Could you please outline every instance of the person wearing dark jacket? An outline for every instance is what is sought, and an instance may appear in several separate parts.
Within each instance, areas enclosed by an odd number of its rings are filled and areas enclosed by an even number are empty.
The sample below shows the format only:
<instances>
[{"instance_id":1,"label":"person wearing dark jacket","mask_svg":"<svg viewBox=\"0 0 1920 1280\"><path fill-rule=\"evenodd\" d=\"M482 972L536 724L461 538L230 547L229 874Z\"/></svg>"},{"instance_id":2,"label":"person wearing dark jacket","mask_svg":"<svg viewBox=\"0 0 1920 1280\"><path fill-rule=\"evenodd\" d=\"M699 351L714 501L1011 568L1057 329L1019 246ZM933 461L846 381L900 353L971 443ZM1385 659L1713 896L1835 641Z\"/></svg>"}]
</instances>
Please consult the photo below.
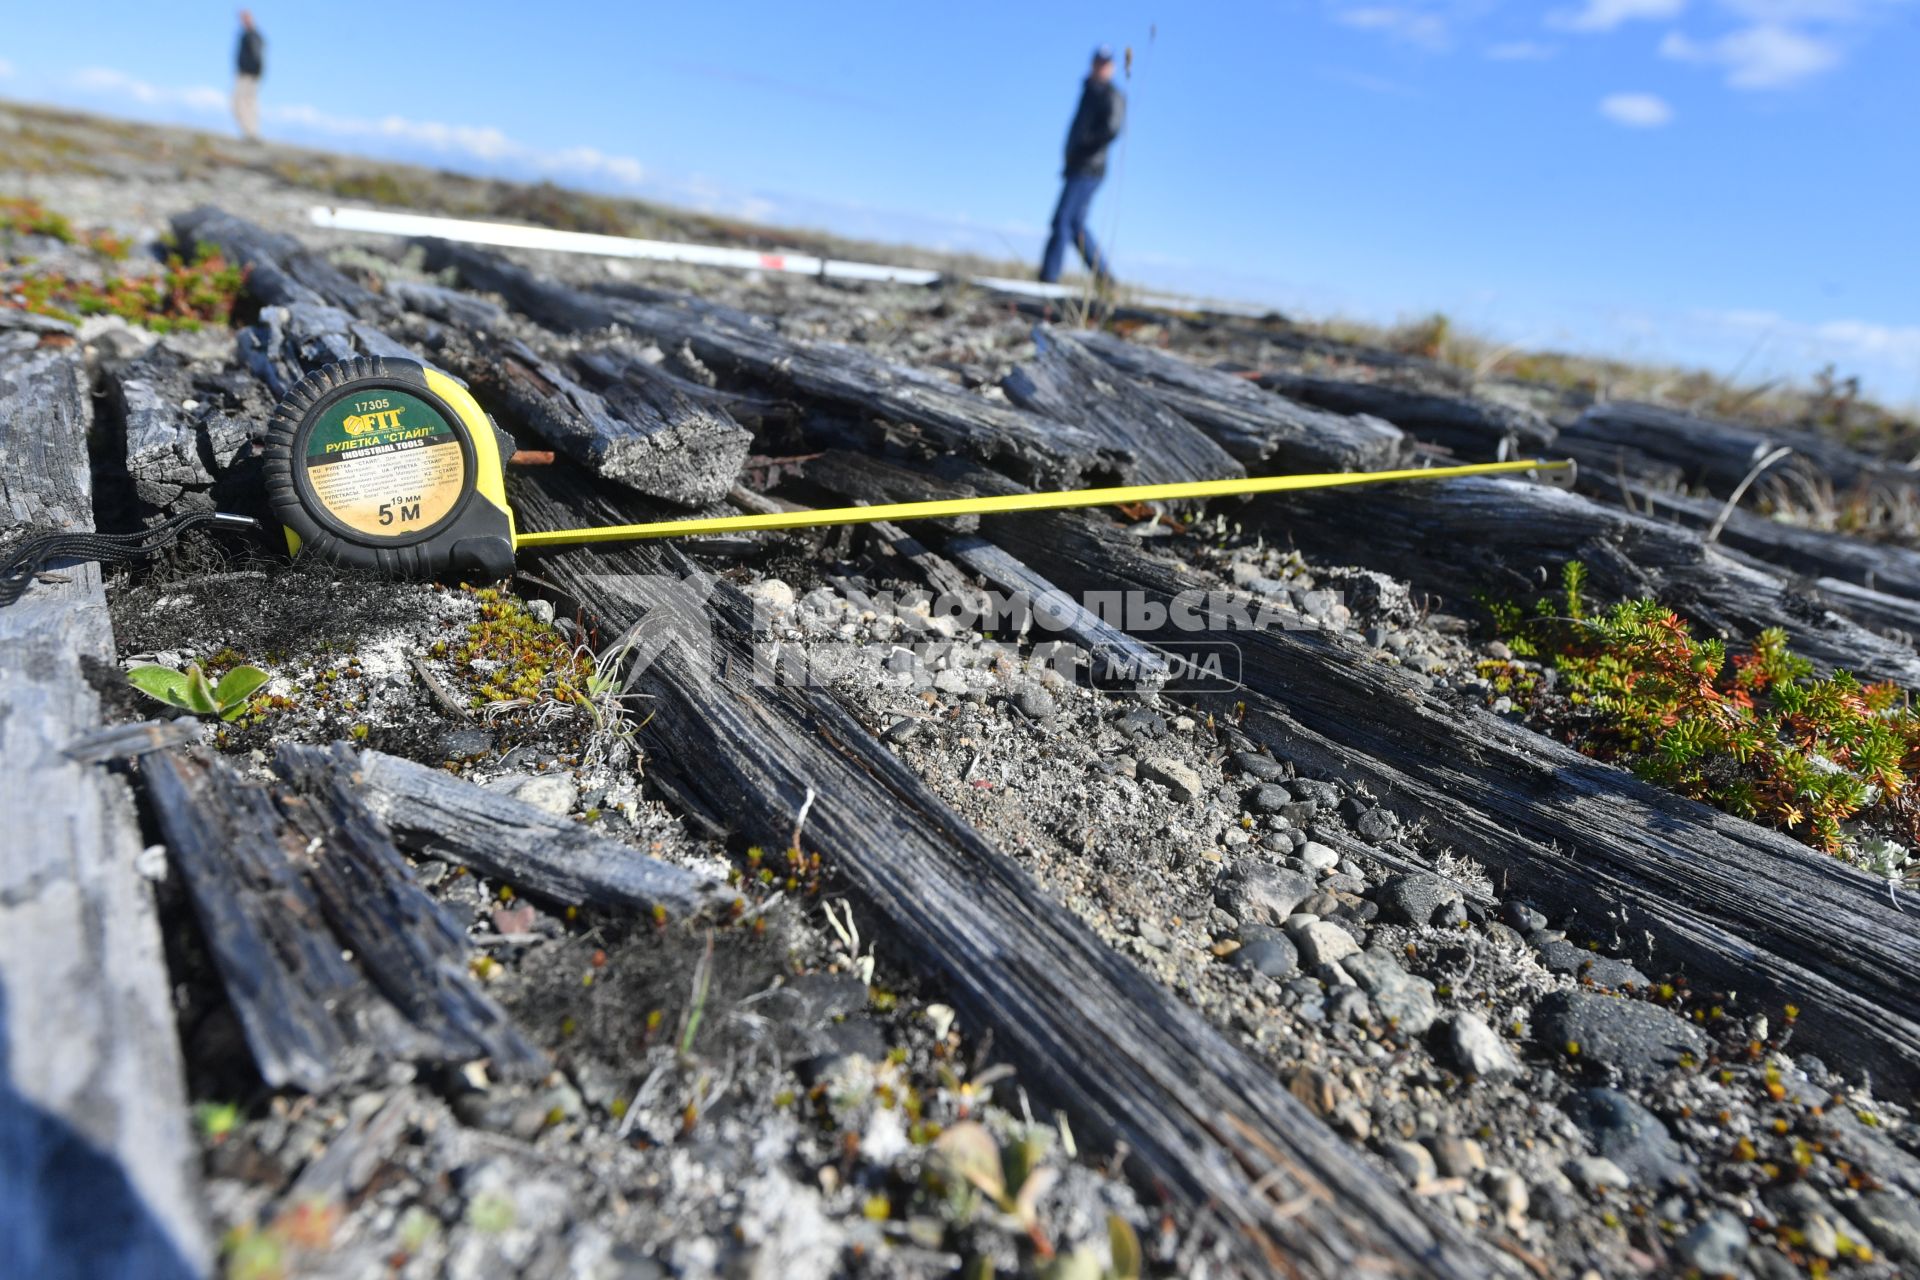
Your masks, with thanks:
<instances>
[{"instance_id":1,"label":"person wearing dark jacket","mask_svg":"<svg viewBox=\"0 0 1920 1280\"><path fill-rule=\"evenodd\" d=\"M236 53L236 74L233 95L233 112L242 134L249 140L259 140L258 86L264 71L264 38L255 26L250 11L243 10L238 13L242 29Z\"/></svg>"},{"instance_id":2,"label":"person wearing dark jacket","mask_svg":"<svg viewBox=\"0 0 1920 1280\"><path fill-rule=\"evenodd\" d=\"M1108 264L1088 230L1087 219L1092 201L1105 175L1108 146L1121 134L1127 101L1113 82L1114 62L1112 50L1104 45L1096 51L1067 137L1063 188L1055 210L1039 276L1042 282L1055 283L1060 277L1068 244L1075 246L1089 269L1103 283L1111 279Z\"/></svg>"}]
</instances>

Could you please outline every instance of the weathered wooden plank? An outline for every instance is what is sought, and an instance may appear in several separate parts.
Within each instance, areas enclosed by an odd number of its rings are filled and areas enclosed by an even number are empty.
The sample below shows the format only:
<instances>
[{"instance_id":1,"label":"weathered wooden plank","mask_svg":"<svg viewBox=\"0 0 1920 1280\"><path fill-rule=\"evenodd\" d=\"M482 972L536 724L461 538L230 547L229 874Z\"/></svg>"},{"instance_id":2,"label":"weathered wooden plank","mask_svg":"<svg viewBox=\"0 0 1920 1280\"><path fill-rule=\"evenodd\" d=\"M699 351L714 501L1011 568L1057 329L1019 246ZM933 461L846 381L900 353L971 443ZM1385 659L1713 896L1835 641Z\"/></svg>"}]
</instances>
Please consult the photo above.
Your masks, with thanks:
<instances>
[{"instance_id":1,"label":"weathered wooden plank","mask_svg":"<svg viewBox=\"0 0 1920 1280\"><path fill-rule=\"evenodd\" d=\"M1920 601L1920 551L1892 543L1878 542L1774 520L1737 507L1728 517L1717 540L1720 545L1802 574L1843 580L1863 589ZM1645 486L1631 486L1624 501L1642 514L1705 531L1719 519L1726 505L1721 500L1690 497ZM1581 488L1599 498L1617 497L1621 491L1601 477L1582 476Z\"/></svg>"},{"instance_id":2,"label":"weathered wooden plank","mask_svg":"<svg viewBox=\"0 0 1920 1280\"><path fill-rule=\"evenodd\" d=\"M1154 395L1208 434L1235 457L1263 471L1373 469L1390 465L1401 453L1403 442L1400 430L1378 419L1329 413L1300 405L1230 374L1200 366L1178 356L1103 333L1087 332L1080 339L1095 355L1151 387Z\"/></svg>"},{"instance_id":3,"label":"weathered wooden plank","mask_svg":"<svg viewBox=\"0 0 1920 1280\"><path fill-rule=\"evenodd\" d=\"M61 749L100 726L102 708L86 672L114 663L115 653L98 565L61 563L0 614L0 809L7 817L6 854L0 857L0 1274L187 1277L202 1275L210 1259L197 1188L198 1152L188 1128L182 1068L165 959L151 893L134 865L143 845L129 792L120 778L66 757ZM86 439L92 407L78 350L29 352L0 360L0 514L9 533L23 526L72 531L94 528Z\"/></svg>"},{"instance_id":4,"label":"weathered wooden plank","mask_svg":"<svg viewBox=\"0 0 1920 1280\"><path fill-rule=\"evenodd\" d=\"M1636 455L1678 468L1685 482L1722 496L1730 494L1760 460L1776 447L1790 447L1798 457L1780 466L1808 465L1841 492L1879 486L1911 496L1920 484L1920 473L1855 450L1830 437L1800 429L1764 429L1634 402L1613 402L1588 408L1577 420L1560 425L1559 446L1583 454L1582 462L1604 475L1615 472L1611 457L1624 450L1629 458Z\"/></svg>"},{"instance_id":5,"label":"weathered wooden plank","mask_svg":"<svg viewBox=\"0 0 1920 1280\"><path fill-rule=\"evenodd\" d=\"M588 469L646 495L683 506L699 506L724 498L751 446L751 435L720 411L658 386L622 377L622 371L598 364L589 369L604 375L593 390L519 340L472 330L446 336L435 353L440 363L465 380L504 422L526 429Z\"/></svg>"},{"instance_id":6,"label":"weathered wooden plank","mask_svg":"<svg viewBox=\"0 0 1920 1280\"><path fill-rule=\"evenodd\" d=\"M834 871L909 965L936 976L968 1025L990 1030L1036 1097L1069 1113L1082 1148L1127 1148L1130 1171L1191 1221L1217 1222L1243 1273L1340 1277L1375 1268L1428 1277L1507 1274L1512 1264L1446 1226L1426 1220L1282 1087L1274 1075L1055 904L1025 871L955 816L826 690L811 686L781 657L786 681L756 681L749 600L724 581L716 585L694 634L711 625L719 661L675 643L656 656L641 680L653 715L644 731L655 776L744 839L788 843L807 794L815 795L801 840L829 854ZM691 569L671 547L640 545L544 557L540 573L615 632L676 598L661 582ZM605 519L599 499L567 490L564 476L542 475L521 484L520 507L530 529Z\"/></svg>"},{"instance_id":7,"label":"weathered wooden plank","mask_svg":"<svg viewBox=\"0 0 1920 1280\"><path fill-rule=\"evenodd\" d=\"M494 292L537 322L565 333L591 332L617 325L651 337L666 349L687 345L709 368L763 388L852 411L930 446L993 462L1047 483L1071 484L1085 471L1128 475L1128 462L1081 429L985 399L938 378L851 347L788 339L766 324L689 299L649 302L577 290L540 278L496 254L464 245L426 240L429 263L436 268L454 268L468 287Z\"/></svg>"},{"instance_id":8,"label":"weathered wooden plank","mask_svg":"<svg viewBox=\"0 0 1920 1280\"><path fill-rule=\"evenodd\" d=\"M1475 398L1432 393L1383 382L1317 377L1288 373L1270 373L1257 379L1260 386L1294 400L1340 414L1370 416L1390 423L1408 435L1452 451L1466 460L1497 460L1540 455L1550 450L1558 433L1551 423L1536 412Z\"/></svg>"},{"instance_id":9,"label":"weathered wooden plank","mask_svg":"<svg viewBox=\"0 0 1920 1280\"><path fill-rule=\"evenodd\" d=\"M1883 1077L1910 1085L1920 1080L1920 1023L1907 996L1920 980L1920 937L1887 896L1884 883L1781 835L1662 790L1467 703L1428 690L1360 648L1314 633L1272 629L1236 632L1247 689L1201 703L1226 716L1247 706L1241 732L1310 770L1362 782L1425 822L1439 837L1500 873L1520 895L1550 909L1573 912L1609 933L1624 909L1625 930L1653 933L1668 962L1723 990L1800 1005L1812 1032ZM1110 522L1088 512L995 518L986 533L1069 591L1137 589L1166 604L1182 593L1203 613L1209 583L1179 563L1149 555ZM1192 633L1169 624L1142 639L1191 641Z\"/></svg>"},{"instance_id":10,"label":"weathered wooden plank","mask_svg":"<svg viewBox=\"0 0 1920 1280\"><path fill-rule=\"evenodd\" d=\"M375 751L352 752L337 745L332 751L286 743L276 750L276 766L304 791L327 786L342 778L403 845L423 855L470 868L561 903L648 913L657 905L679 919L723 909L735 896L714 880L644 855L627 844L597 836L581 825L440 771Z\"/></svg>"},{"instance_id":11,"label":"weathered wooden plank","mask_svg":"<svg viewBox=\"0 0 1920 1280\"><path fill-rule=\"evenodd\" d=\"M486 1057L501 1074L534 1074L545 1062L466 972L459 930L411 878L385 832L342 785L317 787L322 803L275 795L263 786L242 781L220 760L202 753L150 755L141 767L154 816L187 882L201 929L264 1081L314 1090L361 1076L380 1064L404 1060L455 1063Z\"/></svg>"},{"instance_id":12,"label":"weathered wooden plank","mask_svg":"<svg viewBox=\"0 0 1920 1280\"><path fill-rule=\"evenodd\" d=\"M1096 358L1067 332L1042 326L1033 331L1038 353L1032 362L1016 367L1000 384L1012 403L1054 420L1074 424L1130 460L1130 478L1137 483L1244 477L1245 469L1219 445L1106 362Z\"/></svg>"},{"instance_id":13,"label":"weathered wooden plank","mask_svg":"<svg viewBox=\"0 0 1920 1280\"><path fill-rule=\"evenodd\" d=\"M391 318L395 309L392 303L344 275L322 256L307 249L292 236L271 232L209 204L175 216L172 226L178 243L189 247L204 243L213 245L247 271L246 291L269 305L315 305L336 307L370 319Z\"/></svg>"},{"instance_id":14,"label":"weathered wooden plank","mask_svg":"<svg viewBox=\"0 0 1920 1280\"><path fill-rule=\"evenodd\" d=\"M1445 484L1368 489L1346 493L1306 493L1252 502L1250 520L1318 555L1403 576L1418 586L1470 605L1481 591L1529 603L1556 581L1561 563L1574 558L1586 565L1594 598L1656 597L1723 636L1750 638L1769 626L1781 626L1798 652L1825 669L1846 669L1866 678L1920 688L1920 655L1838 615L1796 589L1784 575L1704 545L1698 532L1607 507L1576 493L1496 478L1470 478Z\"/></svg>"}]
</instances>

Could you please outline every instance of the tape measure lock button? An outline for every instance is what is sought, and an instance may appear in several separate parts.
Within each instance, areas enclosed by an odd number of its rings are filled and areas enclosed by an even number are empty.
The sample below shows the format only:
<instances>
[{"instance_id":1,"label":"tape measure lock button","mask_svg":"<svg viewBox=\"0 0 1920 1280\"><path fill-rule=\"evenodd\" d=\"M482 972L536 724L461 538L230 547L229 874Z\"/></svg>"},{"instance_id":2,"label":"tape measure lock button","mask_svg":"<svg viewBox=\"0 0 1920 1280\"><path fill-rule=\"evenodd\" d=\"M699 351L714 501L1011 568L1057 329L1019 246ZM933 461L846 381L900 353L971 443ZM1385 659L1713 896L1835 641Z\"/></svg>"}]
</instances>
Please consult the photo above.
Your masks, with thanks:
<instances>
[{"instance_id":1,"label":"tape measure lock button","mask_svg":"<svg viewBox=\"0 0 1920 1280\"><path fill-rule=\"evenodd\" d=\"M364 357L317 369L287 392L266 432L265 467L269 499L293 553L395 576L420 577L458 573L489 578L508 576L513 570L514 528L505 497L498 430L459 381L411 360Z\"/></svg>"}]
</instances>

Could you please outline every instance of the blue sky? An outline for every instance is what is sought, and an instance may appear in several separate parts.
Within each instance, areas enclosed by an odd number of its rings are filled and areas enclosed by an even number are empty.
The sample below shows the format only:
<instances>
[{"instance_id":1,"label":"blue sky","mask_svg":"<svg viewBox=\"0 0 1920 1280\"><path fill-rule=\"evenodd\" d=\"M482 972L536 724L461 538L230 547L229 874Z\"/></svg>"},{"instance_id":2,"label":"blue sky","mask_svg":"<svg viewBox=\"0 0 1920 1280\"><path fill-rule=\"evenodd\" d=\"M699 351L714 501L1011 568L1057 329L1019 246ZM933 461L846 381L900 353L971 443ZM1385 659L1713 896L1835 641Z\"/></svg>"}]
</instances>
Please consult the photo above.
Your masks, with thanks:
<instances>
[{"instance_id":1,"label":"blue sky","mask_svg":"<svg viewBox=\"0 0 1920 1280\"><path fill-rule=\"evenodd\" d=\"M1895 402L1920 402L1920 275L1912 245L1920 194L1913 125L1920 119L1920 0L1285 0L1264 4L833 4L367 4L256 4L270 46L263 98L269 133L294 141L661 198L723 212L874 237L1035 257L1055 195L1061 142L1090 46L1132 47L1131 121L1094 215L1124 278L1273 304L1306 315L1387 321L1443 309L1465 326L1502 339L1737 371L1743 379L1803 375L1831 360ZM150 2L13 6L0 41L0 95L222 128L235 22L231 5L174 2L159 21Z\"/></svg>"}]
</instances>

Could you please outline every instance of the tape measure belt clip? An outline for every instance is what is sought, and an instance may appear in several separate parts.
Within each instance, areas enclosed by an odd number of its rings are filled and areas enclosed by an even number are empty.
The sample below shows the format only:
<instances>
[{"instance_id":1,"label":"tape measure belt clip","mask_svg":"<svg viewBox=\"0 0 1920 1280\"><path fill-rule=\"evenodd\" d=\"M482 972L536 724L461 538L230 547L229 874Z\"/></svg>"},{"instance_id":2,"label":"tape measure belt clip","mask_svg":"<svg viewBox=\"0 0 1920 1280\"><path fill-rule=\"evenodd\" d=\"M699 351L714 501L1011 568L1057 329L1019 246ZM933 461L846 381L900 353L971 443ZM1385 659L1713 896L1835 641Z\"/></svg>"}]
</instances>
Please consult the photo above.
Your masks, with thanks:
<instances>
[{"instance_id":1,"label":"tape measure belt clip","mask_svg":"<svg viewBox=\"0 0 1920 1280\"><path fill-rule=\"evenodd\" d=\"M270 422L264 456L268 498L293 553L400 577L423 577L450 572L497 578L512 573L514 532L501 473L502 446L495 426L458 381L415 362L379 357L361 357L315 370L287 393Z\"/></svg>"}]
</instances>

